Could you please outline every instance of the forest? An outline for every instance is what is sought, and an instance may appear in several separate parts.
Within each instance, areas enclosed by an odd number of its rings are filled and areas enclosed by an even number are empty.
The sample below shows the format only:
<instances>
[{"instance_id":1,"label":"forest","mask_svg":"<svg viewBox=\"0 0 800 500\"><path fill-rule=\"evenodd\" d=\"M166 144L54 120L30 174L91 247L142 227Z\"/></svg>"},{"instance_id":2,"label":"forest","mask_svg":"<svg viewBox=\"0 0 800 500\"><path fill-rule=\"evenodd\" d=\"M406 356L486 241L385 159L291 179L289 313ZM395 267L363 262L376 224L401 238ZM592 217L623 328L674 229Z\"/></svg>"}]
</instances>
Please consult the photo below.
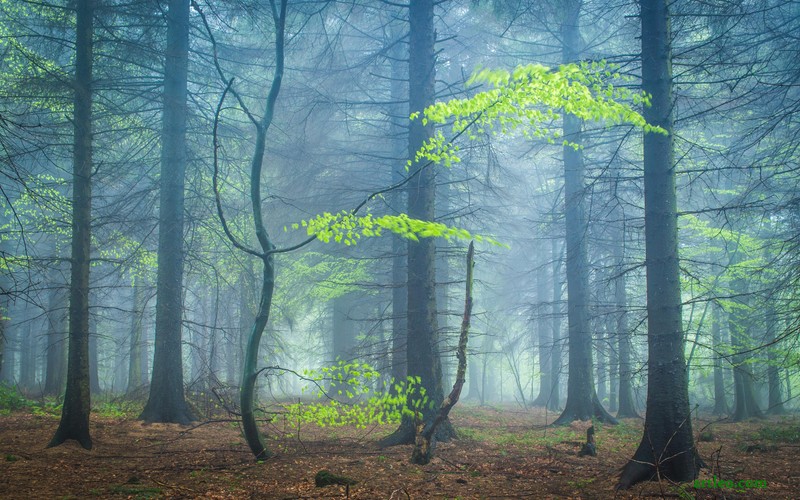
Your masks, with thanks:
<instances>
[{"instance_id":1,"label":"forest","mask_svg":"<svg viewBox=\"0 0 800 500\"><path fill-rule=\"evenodd\" d=\"M800 477L800 0L0 0L0 498L796 498Z\"/></svg>"}]
</instances>

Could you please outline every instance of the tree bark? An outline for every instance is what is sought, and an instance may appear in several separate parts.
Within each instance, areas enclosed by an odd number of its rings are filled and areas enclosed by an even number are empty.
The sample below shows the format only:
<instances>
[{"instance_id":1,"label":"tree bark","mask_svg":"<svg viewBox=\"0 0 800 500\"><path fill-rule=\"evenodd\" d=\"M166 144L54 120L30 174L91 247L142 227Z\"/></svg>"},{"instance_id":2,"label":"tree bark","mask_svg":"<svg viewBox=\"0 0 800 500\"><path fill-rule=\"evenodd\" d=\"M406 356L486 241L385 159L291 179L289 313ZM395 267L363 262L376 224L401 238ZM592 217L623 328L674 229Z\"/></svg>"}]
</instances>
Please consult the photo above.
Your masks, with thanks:
<instances>
[{"instance_id":1,"label":"tree bark","mask_svg":"<svg viewBox=\"0 0 800 500\"><path fill-rule=\"evenodd\" d=\"M444 398L442 383L442 371L438 348L438 331L435 277L435 242L430 237L408 242L407 277L407 291L408 301L406 354L408 376L419 376L430 403L423 409L422 420L429 423ZM434 0L411 0L409 6L410 37L409 56L409 103L411 112L421 111L434 102L435 57L434 52L435 33L433 28ZM408 184L408 217L424 220L435 220L435 170L427 167ZM408 156L413 159L422 145L433 133L433 123L423 124L418 118L410 123L409 133ZM382 446L414 443L416 432L413 418L405 416L396 432L381 441ZM437 439L444 441L452 437L453 430L449 420L445 419L437 430Z\"/></svg>"},{"instance_id":2,"label":"tree bark","mask_svg":"<svg viewBox=\"0 0 800 500\"><path fill-rule=\"evenodd\" d=\"M420 465L427 465L433 456L436 441L435 436L438 426L447 420L450 411L458 401L465 381L465 375L467 367L467 347L473 301L472 297L474 258L474 242L470 242L467 254L465 300L457 352L458 361L453 388L448 396L444 398L432 422L427 423L423 421L417 423L417 432L414 448L412 452L411 462Z\"/></svg>"},{"instance_id":3,"label":"tree bark","mask_svg":"<svg viewBox=\"0 0 800 500\"><path fill-rule=\"evenodd\" d=\"M688 395L688 377L684 355L685 341L682 329L680 276L678 250L677 209L673 152L672 84L669 15L667 0L640 0L642 31L642 63L643 89L652 96L652 106L644 109L644 116L648 123L662 127L669 134L645 133L644 142L645 232L648 329L648 387L644 433L638 448L621 473L618 488L625 489L641 481L666 479L677 483L695 480L702 463L694 446Z\"/></svg>"},{"instance_id":4,"label":"tree bark","mask_svg":"<svg viewBox=\"0 0 800 500\"><path fill-rule=\"evenodd\" d=\"M587 247L588 225L585 209L584 162L581 150L566 144L563 149L565 176L566 265L568 299L568 366L567 399L564 410L552 425L566 425L575 420L590 420L595 418L603 422L616 423L615 419L602 406L595 391L593 374L592 343L589 308L589 276ZM581 43L578 23L582 0L569 0L563 4L563 20L561 26L562 58L565 63L578 61ZM582 120L567 113L563 119L564 139L575 144L581 144Z\"/></svg>"},{"instance_id":5,"label":"tree bark","mask_svg":"<svg viewBox=\"0 0 800 500\"><path fill-rule=\"evenodd\" d=\"M89 353L89 288L91 235L92 167L92 77L94 0L76 0L76 58L73 124L74 131L71 263L67 383L60 423L47 447L54 447L69 439L77 440L84 449L92 449L92 443L89 430L90 404Z\"/></svg>"},{"instance_id":6,"label":"tree bark","mask_svg":"<svg viewBox=\"0 0 800 500\"><path fill-rule=\"evenodd\" d=\"M182 354L183 274L184 254L183 245L184 223L184 190L187 159L186 147L187 93L189 37L189 0L169 0L167 19L167 41L165 65L163 124L161 160L158 261L156 308L155 346L149 399L139 419L149 422L168 422L186 424L195 419L185 402Z\"/></svg>"}]
</instances>

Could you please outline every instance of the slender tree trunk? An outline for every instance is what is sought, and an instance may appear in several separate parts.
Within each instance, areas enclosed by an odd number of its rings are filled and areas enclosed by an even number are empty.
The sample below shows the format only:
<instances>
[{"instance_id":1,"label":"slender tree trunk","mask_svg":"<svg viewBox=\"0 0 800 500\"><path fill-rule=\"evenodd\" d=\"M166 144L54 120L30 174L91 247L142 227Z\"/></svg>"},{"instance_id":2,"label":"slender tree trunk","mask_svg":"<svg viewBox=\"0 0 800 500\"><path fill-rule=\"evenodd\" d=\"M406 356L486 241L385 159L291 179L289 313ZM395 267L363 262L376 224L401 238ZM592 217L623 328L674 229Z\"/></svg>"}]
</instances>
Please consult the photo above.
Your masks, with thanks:
<instances>
[{"instance_id":1,"label":"slender tree trunk","mask_svg":"<svg viewBox=\"0 0 800 500\"><path fill-rule=\"evenodd\" d=\"M712 344L714 360L713 365L714 393L714 399L715 403L712 415L725 415L729 414L729 409L726 398L722 365L722 359L720 354L721 344L721 329L720 308L718 304L712 302Z\"/></svg>"},{"instance_id":2,"label":"slender tree trunk","mask_svg":"<svg viewBox=\"0 0 800 500\"><path fill-rule=\"evenodd\" d=\"M618 486L623 489L643 481L664 479L677 482L685 482L695 479L702 464L694 445L688 394L688 378L685 359L685 341L682 329L680 276L678 252L677 208L673 151L672 84L668 0L640 0L642 31L642 63L643 89L652 96L652 106L644 109L644 116L648 123L664 128L669 135L645 133L644 140L645 237L646 251L648 334L648 386L644 432L639 447L624 468Z\"/></svg>"},{"instance_id":3,"label":"slender tree trunk","mask_svg":"<svg viewBox=\"0 0 800 500\"><path fill-rule=\"evenodd\" d=\"M603 422L616 423L615 419L603 408L595 392L592 355L592 342L589 307L589 274L587 245L588 225L585 209L584 162L581 150L566 144L563 149L565 173L566 270L568 297L568 365L567 400L563 412L553 425L566 425L575 420L590 420L595 418ZM581 43L578 26L582 0L569 0L562 5L564 18L561 26L562 58L565 63L578 61ZM564 138L572 143L581 144L582 120L567 113L563 119Z\"/></svg>"},{"instance_id":4,"label":"slender tree trunk","mask_svg":"<svg viewBox=\"0 0 800 500\"><path fill-rule=\"evenodd\" d=\"M76 439L84 449L91 449L92 443L89 431L90 401L89 356L89 290L91 203L92 149L92 97L93 19L95 4L94 0L76 0L76 65L74 86L75 92L73 121L74 131L71 270L69 317L69 336L67 382L60 424L47 447L56 446L69 439Z\"/></svg>"},{"instance_id":5,"label":"slender tree trunk","mask_svg":"<svg viewBox=\"0 0 800 500\"><path fill-rule=\"evenodd\" d=\"M406 345L408 375L420 377L427 396L432 404L432 408L425 408L420 418L429 423L444 398L440 357L438 350L438 331L435 276L435 240L423 237L419 241L408 243L408 290L407 340ZM434 103L435 58L434 53L435 32L433 28L434 0L411 0L409 6L410 35L409 56L409 103L411 112L417 112ZM424 220L435 220L435 170L427 167L408 184L408 217ZM410 123L408 155L413 159L417 151L433 132L432 124L423 125L421 120L415 120ZM384 439L381 444L385 446L413 443L415 438L415 424L412 417L405 416L396 432ZM437 429L436 439L443 440L451 438L454 433L449 419L445 419Z\"/></svg>"},{"instance_id":6,"label":"slender tree trunk","mask_svg":"<svg viewBox=\"0 0 800 500\"><path fill-rule=\"evenodd\" d=\"M160 193L158 261L156 309L155 347L149 399L140 417L147 422L170 422L186 424L194 418L185 401L184 390L182 354L182 321L183 311L182 290L183 274L184 194L185 174L187 161L186 154L187 89L189 36L189 0L169 0L167 19L167 41L165 67Z\"/></svg>"}]
</instances>

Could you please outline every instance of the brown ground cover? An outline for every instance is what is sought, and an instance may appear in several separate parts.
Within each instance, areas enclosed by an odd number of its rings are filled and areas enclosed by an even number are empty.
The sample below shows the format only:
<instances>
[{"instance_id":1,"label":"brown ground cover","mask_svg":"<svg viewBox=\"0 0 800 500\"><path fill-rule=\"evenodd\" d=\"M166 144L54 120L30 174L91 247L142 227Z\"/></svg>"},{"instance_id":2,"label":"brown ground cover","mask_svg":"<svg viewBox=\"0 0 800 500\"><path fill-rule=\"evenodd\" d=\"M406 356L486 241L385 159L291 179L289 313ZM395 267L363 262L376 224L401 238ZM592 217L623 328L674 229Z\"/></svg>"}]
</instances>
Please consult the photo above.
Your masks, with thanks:
<instances>
[{"instance_id":1,"label":"brown ground cover","mask_svg":"<svg viewBox=\"0 0 800 500\"><path fill-rule=\"evenodd\" d=\"M314 487L314 474L323 469L358 480L349 490L349 498L417 499L432 498L615 498L800 498L800 421L795 417L740 423L698 421L695 425L701 455L712 469L703 471L701 477L737 480L767 480L766 489L696 489L690 484L647 483L622 494L613 491L617 474L638 443L643 423L629 419L619 426L597 428L598 457L578 457L588 423L577 423L567 428L547 428L542 425L555 417L540 410L499 409L462 405L455 408L452 416L462 438L438 446L436 457L427 467L409 464L410 446L379 449L375 441L392 430L391 425L366 430L321 428L311 425L297 427L286 421L267 428L276 456L262 463L254 463L235 422L219 421L191 427L160 424L147 425L132 418L93 417L92 432L95 444L93 451L82 450L74 441L53 449L45 448L58 423L57 416L18 411L0 417L0 498L346 498L345 486Z\"/></svg>"}]
</instances>

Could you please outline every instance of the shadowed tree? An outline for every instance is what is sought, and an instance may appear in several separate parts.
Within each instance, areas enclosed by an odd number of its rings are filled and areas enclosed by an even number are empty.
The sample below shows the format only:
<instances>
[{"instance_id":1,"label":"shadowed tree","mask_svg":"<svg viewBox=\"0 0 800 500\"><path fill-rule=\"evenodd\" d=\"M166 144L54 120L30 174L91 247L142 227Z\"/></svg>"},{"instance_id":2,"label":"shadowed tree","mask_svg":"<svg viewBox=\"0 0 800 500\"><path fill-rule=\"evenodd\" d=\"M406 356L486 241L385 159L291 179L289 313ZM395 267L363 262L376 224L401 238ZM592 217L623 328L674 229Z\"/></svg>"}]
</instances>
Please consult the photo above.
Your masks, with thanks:
<instances>
[{"instance_id":1,"label":"shadowed tree","mask_svg":"<svg viewBox=\"0 0 800 500\"><path fill-rule=\"evenodd\" d=\"M158 262L154 359L149 398L140 418L148 422L170 422L187 424L194 418L187 405L184 396L182 358L182 305L184 210L184 189L187 158L186 149L187 87L189 38L189 0L170 0L167 15L167 40L164 81L164 98L160 190Z\"/></svg>"},{"instance_id":2,"label":"shadowed tree","mask_svg":"<svg viewBox=\"0 0 800 500\"><path fill-rule=\"evenodd\" d=\"M93 21L96 0L76 0L76 45L73 124L74 130L73 163L73 194L69 328L67 383L60 423L48 447L58 446L68 439L77 440L84 449L92 449L92 443L89 430L90 402L89 349L89 286L92 185L92 93Z\"/></svg>"},{"instance_id":3,"label":"shadowed tree","mask_svg":"<svg viewBox=\"0 0 800 500\"><path fill-rule=\"evenodd\" d=\"M566 425L575 420L589 420L595 418L603 422L616 423L615 419L604 409L597 396L594 385L589 302L589 268L587 247L588 225L585 209L584 163L582 150L567 143L563 148L565 175L566 266L568 301L568 361L567 400L562 414L552 425ZM581 43L579 22L582 0L569 0L562 4L561 40L563 62L568 63L578 61ZM574 144L581 144L582 120L575 115L565 114L563 120L564 138Z\"/></svg>"},{"instance_id":4,"label":"shadowed tree","mask_svg":"<svg viewBox=\"0 0 800 500\"><path fill-rule=\"evenodd\" d=\"M694 446L688 395L688 378L685 359L685 341L682 328L680 275L678 253L677 209L673 147L673 111L669 12L667 0L640 0L642 36L642 83L644 91L651 95L651 106L645 108L644 115L648 123L662 127L668 134L644 133L645 242L648 343L648 388L644 431L642 439L633 457L622 470L618 486L623 490L643 481L664 479L677 482L691 481L696 478L702 463Z\"/></svg>"},{"instance_id":5,"label":"shadowed tree","mask_svg":"<svg viewBox=\"0 0 800 500\"><path fill-rule=\"evenodd\" d=\"M428 423L434 417L444 396L440 355L438 351L438 329L435 284L435 243L431 238L408 242L407 286L408 302L406 351L407 355L407 372L409 376L419 376L431 404L423 409L421 418ZM434 0L411 0L409 4L409 106L412 113L421 111L434 103L435 66ZM434 220L435 178L435 169L426 168L411 180L407 192L409 217L422 220ZM433 122L423 124L422 120L413 120L410 124L408 150L409 157L414 158L417 152L433 134ZM412 417L405 415L396 432L384 439L382 445L387 446L413 443L415 438L415 424ZM436 439L442 440L452 438L453 430L448 418L437 427Z\"/></svg>"}]
</instances>

